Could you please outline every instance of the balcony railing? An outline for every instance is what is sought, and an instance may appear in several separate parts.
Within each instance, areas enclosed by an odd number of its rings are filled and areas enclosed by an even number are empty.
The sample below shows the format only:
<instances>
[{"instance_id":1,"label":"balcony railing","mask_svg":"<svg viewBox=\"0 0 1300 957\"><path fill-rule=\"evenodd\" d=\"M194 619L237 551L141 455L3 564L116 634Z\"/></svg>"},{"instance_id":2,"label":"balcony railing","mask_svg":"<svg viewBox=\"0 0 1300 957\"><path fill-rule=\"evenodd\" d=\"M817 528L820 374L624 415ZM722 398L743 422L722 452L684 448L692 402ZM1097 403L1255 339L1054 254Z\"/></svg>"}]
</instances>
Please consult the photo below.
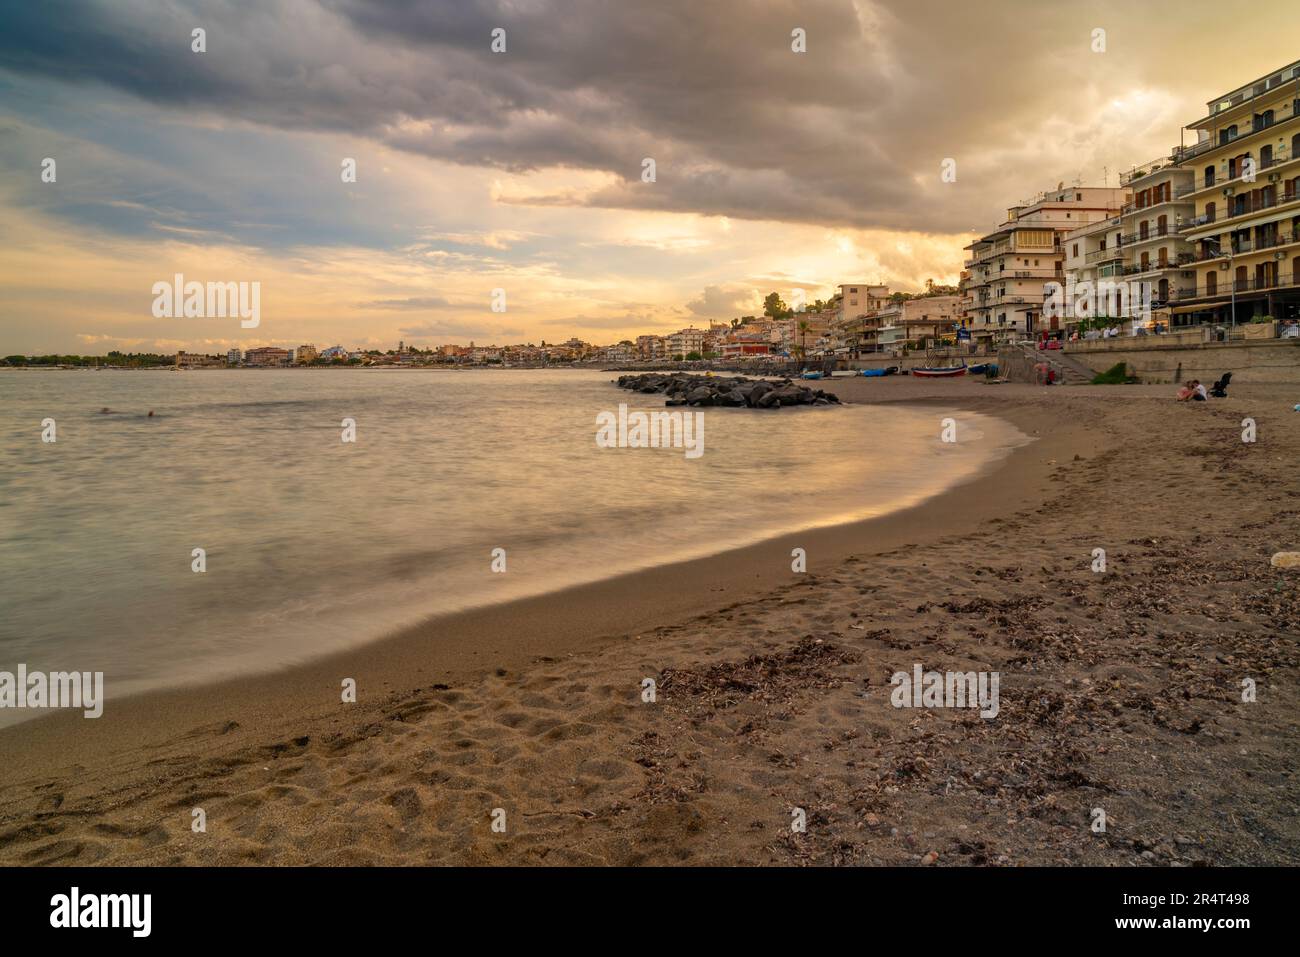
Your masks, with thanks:
<instances>
[{"instance_id":1,"label":"balcony railing","mask_svg":"<svg viewBox=\"0 0 1300 957\"><path fill-rule=\"evenodd\" d=\"M1143 233L1140 231L1121 236L1121 245L1125 246L1160 238L1170 235L1170 231L1167 225L1163 227L1158 226Z\"/></svg>"},{"instance_id":2,"label":"balcony railing","mask_svg":"<svg viewBox=\"0 0 1300 957\"><path fill-rule=\"evenodd\" d=\"M1257 123L1252 119L1248 121L1244 117L1241 124L1244 128L1234 136L1228 137L1212 136L1207 140L1188 147L1179 147L1174 150L1173 159L1180 164L1205 153L1231 144L1277 125L1297 115L1292 104L1284 104L1276 110L1273 119Z\"/></svg>"},{"instance_id":3,"label":"balcony railing","mask_svg":"<svg viewBox=\"0 0 1300 957\"><path fill-rule=\"evenodd\" d=\"M1108 249L1101 249L1092 251L1086 254L1085 258L1085 262L1089 263L1102 262L1122 258L1123 254L1122 250L1119 246Z\"/></svg>"},{"instance_id":4,"label":"balcony railing","mask_svg":"<svg viewBox=\"0 0 1300 957\"><path fill-rule=\"evenodd\" d=\"M1280 274L1274 277L1224 280L1213 289L1204 285L1198 287L1196 297L1227 296L1234 292L1239 293L1268 290L1300 285L1300 274Z\"/></svg>"},{"instance_id":5,"label":"balcony railing","mask_svg":"<svg viewBox=\"0 0 1300 957\"><path fill-rule=\"evenodd\" d=\"M1300 232L1290 231L1260 238L1249 238L1231 242L1231 256L1245 255L1300 242ZM1195 261L1200 262L1229 258L1229 253L1222 251L1221 244L1212 250L1203 250L1195 254Z\"/></svg>"},{"instance_id":6,"label":"balcony railing","mask_svg":"<svg viewBox=\"0 0 1300 957\"><path fill-rule=\"evenodd\" d=\"M1122 275L1133 275L1167 270L1177 268L1177 264L1167 261L1158 261L1127 265L1123 268Z\"/></svg>"},{"instance_id":7,"label":"balcony railing","mask_svg":"<svg viewBox=\"0 0 1300 957\"><path fill-rule=\"evenodd\" d=\"M1243 196L1244 202L1225 209L1221 212L1217 209L1213 212L1200 215L1185 222L1178 227L1179 232L1193 231L1218 222L1224 222L1295 202L1300 199L1300 193L1286 192L1280 197L1265 197L1255 200L1248 196Z\"/></svg>"},{"instance_id":8,"label":"balcony railing","mask_svg":"<svg viewBox=\"0 0 1300 957\"><path fill-rule=\"evenodd\" d=\"M1300 66L1291 65L1289 76L1285 67L1279 75L1283 79L1278 83L1270 85L1265 81L1262 85L1264 89L1253 89L1248 92L1240 92L1228 99L1226 103L1222 102L1216 103L1211 109L1210 117L1230 110L1264 96L1275 95L1279 90L1283 90L1289 85L1294 88L1296 79L1300 79Z\"/></svg>"},{"instance_id":9,"label":"balcony railing","mask_svg":"<svg viewBox=\"0 0 1300 957\"><path fill-rule=\"evenodd\" d=\"M1237 172L1226 159L1217 164L1213 177L1207 181L1203 172L1200 176L1198 182L1191 187L1191 191L1199 192L1243 183L1244 172ZM1283 144L1276 147L1269 157L1256 159L1256 181L1259 173L1288 163L1295 159L1299 159L1300 155L1293 156L1289 147Z\"/></svg>"},{"instance_id":10,"label":"balcony railing","mask_svg":"<svg viewBox=\"0 0 1300 957\"><path fill-rule=\"evenodd\" d=\"M1164 156L1148 163L1140 165L1120 174L1119 181L1121 187L1126 186L1132 181L1161 170L1173 164L1169 156Z\"/></svg>"}]
</instances>

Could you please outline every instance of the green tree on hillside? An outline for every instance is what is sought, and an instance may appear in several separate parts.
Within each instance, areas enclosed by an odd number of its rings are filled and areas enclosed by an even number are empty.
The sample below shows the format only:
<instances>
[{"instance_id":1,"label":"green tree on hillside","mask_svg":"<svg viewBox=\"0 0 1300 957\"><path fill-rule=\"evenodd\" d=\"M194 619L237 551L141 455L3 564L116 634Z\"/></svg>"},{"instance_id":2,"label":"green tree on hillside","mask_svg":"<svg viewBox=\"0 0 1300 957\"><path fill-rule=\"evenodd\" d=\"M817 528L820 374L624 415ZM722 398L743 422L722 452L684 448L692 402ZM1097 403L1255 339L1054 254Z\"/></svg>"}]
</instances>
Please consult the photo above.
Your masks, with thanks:
<instances>
[{"instance_id":1,"label":"green tree on hillside","mask_svg":"<svg viewBox=\"0 0 1300 957\"><path fill-rule=\"evenodd\" d=\"M772 292L765 297L764 302L764 314L774 319L780 319L792 314L788 307L777 292Z\"/></svg>"}]
</instances>

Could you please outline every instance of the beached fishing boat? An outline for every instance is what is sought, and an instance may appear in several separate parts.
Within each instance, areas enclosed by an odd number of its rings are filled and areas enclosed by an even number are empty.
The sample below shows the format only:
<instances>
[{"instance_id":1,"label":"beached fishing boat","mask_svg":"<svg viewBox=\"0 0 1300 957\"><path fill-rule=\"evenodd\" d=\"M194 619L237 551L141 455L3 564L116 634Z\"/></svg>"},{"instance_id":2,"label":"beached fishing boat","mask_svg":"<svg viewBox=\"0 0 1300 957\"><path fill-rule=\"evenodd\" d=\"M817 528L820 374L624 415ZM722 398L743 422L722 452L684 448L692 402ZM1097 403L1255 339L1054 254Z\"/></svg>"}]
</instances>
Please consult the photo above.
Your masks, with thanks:
<instances>
[{"instance_id":1,"label":"beached fishing boat","mask_svg":"<svg viewBox=\"0 0 1300 957\"><path fill-rule=\"evenodd\" d=\"M986 363L967 366L967 371L969 375L984 375L992 364ZM993 368L996 372L996 367L994 364Z\"/></svg>"},{"instance_id":2,"label":"beached fishing boat","mask_svg":"<svg viewBox=\"0 0 1300 957\"><path fill-rule=\"evenodd\" d=\"M819 371L807 371L802 374L801 378L808 380L819 380L823 378L823 373Z\"/></svg>"},{"instance_id":3,"label":"beached fishing boat","mask_svg":"<svg viewBox=\"0 0 1300 957\"><path fill-rule=\"evenodd\" d=\"M896 366L891 366L880 369L867 369L861 370L861 375L865 377L882 377L897 374L900 368Z\"/></svg>"},{"instance_id":4,"label":"beached fishing boat","mask_svg":"<svg viewBox=\"0 0 1300 957\"><path fill-rule=\"evenodd\" d=\"M962 365L963 366L938 368L925 368L921 367L910 369L911 375L922 377L955 377L965 375L968 370L966 366Z\"/></svg>"}]
</instances>

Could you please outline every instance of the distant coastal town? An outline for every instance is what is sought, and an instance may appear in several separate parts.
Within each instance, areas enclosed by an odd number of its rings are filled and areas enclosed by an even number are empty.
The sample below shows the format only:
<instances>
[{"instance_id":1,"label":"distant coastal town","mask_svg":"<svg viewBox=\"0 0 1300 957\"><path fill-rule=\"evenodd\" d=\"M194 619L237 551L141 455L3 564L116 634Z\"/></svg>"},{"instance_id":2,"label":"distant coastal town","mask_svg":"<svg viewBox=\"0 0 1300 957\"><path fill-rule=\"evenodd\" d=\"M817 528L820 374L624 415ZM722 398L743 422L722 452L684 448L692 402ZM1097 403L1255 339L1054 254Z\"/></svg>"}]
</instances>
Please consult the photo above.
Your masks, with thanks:
<instances>
[{"instance_id":1,"label":"distant coastal town","mask_svg":"<svg viewBox=\"0 0 1300 957\"><path fill-rule=\"evenodd\" d=\"M407 345L404 341L387 350L301 344L294 348L262 346L212 355L182 351L172 355L112 352L105 356L10 355L2 363L10 367L176 368L393 367L523 367L716 362L729 365L776 360L832 363L933 354L991 355L1008 346L1032 342L1068 350L1097 339L1172 336L1192 345L1211 342L1300 338L1300 60L1208 101L1205 115L1182 128L1197 139L1119 174L1119 186L1058 186L1011 206L1000 225L969 244L957 286L928 281L921 292L896 291L877 281L840 282L829 299L803 303L804 289L792 290L793 307L776 290L765 296L762 313L599 345L573 338L557 343ZM1086 361L1075 372L1087 376Z\"/></svg>"}]
</instances>

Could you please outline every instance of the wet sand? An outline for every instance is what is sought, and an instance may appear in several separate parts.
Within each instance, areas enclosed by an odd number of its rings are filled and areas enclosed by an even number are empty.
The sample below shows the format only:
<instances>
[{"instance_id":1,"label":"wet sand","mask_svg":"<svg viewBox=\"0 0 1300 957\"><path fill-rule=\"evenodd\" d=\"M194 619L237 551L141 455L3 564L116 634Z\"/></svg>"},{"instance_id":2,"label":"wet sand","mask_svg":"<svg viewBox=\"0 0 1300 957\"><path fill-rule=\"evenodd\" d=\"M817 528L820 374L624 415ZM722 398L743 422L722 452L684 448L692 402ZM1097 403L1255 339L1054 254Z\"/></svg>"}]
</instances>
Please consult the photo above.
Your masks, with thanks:
<instances>
[{"instance_id":1,"label":"wet sand","mask_svg":"<svg viewBox=\"0 0 1300 957\"><path fill-rule=\"evenodd\" d=\"M982 477L919 507L884 518L792 535L727 553L430 622L365 647L277 674L115 701L96 722L63 713L0 731L0 861L7 864L744 863L1295 863L1300 857L1295 780L1299 572L1270 568L1271 553L1300 547L1295 501L1300 419L1283 387L1243 387L1222 403L1175 405L1167 387L1036 387L901 378L823 382L850 401L924 403L941 416L967 410L1001 416L1037 439ZM927 669L1000 671L1001 713L989 722L968 711L892 708L888 676L919 662ZM1240 442L1241 418L1259 421L1259 442ZM358 703L339 702L342 678L357 679ZM807 549L808 574L791 573L790 550ZM1108 573L1091 572L1092 548L1108 549ZM1240 702L1242 677L1257 682L1258 702ZM807 812L807 833L790 831L793 807ZM640 700L645 677L659 683L656 702ZM206 834L190 830L194 807L207 814ZM1097 806L1107 813L1105 833L1089 828ZM506 833L491 830L493 809L505 810Z\"/></svg>"}]
</instances>

